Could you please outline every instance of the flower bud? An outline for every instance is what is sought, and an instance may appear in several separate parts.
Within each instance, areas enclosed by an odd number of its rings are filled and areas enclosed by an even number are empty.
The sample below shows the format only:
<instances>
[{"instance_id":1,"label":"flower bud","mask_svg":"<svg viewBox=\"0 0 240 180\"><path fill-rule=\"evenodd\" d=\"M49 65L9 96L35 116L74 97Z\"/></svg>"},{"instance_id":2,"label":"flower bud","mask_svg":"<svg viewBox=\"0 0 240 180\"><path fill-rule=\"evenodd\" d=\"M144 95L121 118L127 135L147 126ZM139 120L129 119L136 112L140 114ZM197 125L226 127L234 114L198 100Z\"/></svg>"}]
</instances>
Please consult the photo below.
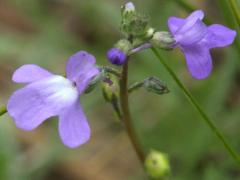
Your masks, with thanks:
<instances>
[{"instance_id":1,"label":"flower bud","mask_svg":"<svg viewBox=\"0 0 240 180\"><path fill-rule=\"evenodd\" d=\"M163 31L161 32L155 32L153 35L152 39L149 41L154 45L152 46L156 46L164 49L172 49L174 45L176 42L173 37L169 32Z\"/></svg>"},{"instance_id":2,"label":"flower bud","mask_svg":"<svg viewBox=\"0 0 240 180\"><path fill-rule=\"evenodd\" d=\"M131 36L134 38L142 36L144 36L148 27L149 17L144 14L137 12L133 3L132 2L128 2L130 3L127 3L123 6L122 7L121 13L122 17L121 26L121 30L126 36L127 37Z\"/></svg>"},{"instance_id":3,"label":"flower bud","mask_svg":"<svg viewBox=\"0 0 240 180\"><path fill-rule=\"evenodd\" d=\"M146 37L149 38L150 36L150 39L153 35L155 31L155 29L151 27L149 27L146 32Z\"/></svg>"},{"instance_id":4,"label":"flower bud","mask_svg":"<svg viewBox=\"0 0 240 180\"><path fill-rule=\"evenodd\" d=\"M152 150L147 156L145 160L145 167L148 174L151 178L156 179L163 179L169 176L170 172L170 168L169 161L166 154L160 152L155 150Z\"/></svg>"},{"instance_id":5,"label":"flower bud","mask_svg":"<svg viewBox=\"0 0 240 180\"><path fill-rule=\"evenodd\" d=\"M131 2L129 2L125 4L122 8L122 13L131 13L135 12L135 7L133 3Z\"/></svg>"},{"instance_id":6,"label":"flower bud","mask_svg":"<svg viewBox=\"0 0 240 180\"><path fill-rule=\"evenodd\" d=\"M132 45L131 44L128 40L124 39L122 39L118 41L114 46L114 47L119 49L122 50L125 54L129 54L127 53L132 49Z\"/></svg>"},{"instance_id":7,"label":"flower bud","mask_svg":"<svg viewBox=\"0 0 240 180\"><path fill-rule=\"evenodd\" d=\"M115 45L114 48L110 49L107 53L107 57L110 61L111 63L116 65L120 65L124 64L127 57L128 52L132 49L132 45L131 44L128 40L124 39L119 40Z\"/></svg>"},{"instance_id":8,"label":"flower bud","mask_svg":"<svg viewBox=\"0 0 240 180\"><path fill-rule=\"evenodd\" d=\"M109 61L113 64L117 65L121 65L125 63L123 62L125 62L127 57L126 55L121 49L117 48L114 48L110 49L107 53L107 57Z\"/></svg>"},{"instance_id":9,"label":"flower bud","mask_svg":"<svg viewBox=\"0 0 240 180\"><path fill-rule=\"evenodd\" d=\"M160 80L156 77L150 77L144 80L144 82L143 86L144 86L147 91L152 92L153 92L160 95L163 94L168 93L169 91L169 90L165 84Z\"/></svg>"},{"instance_id":10,"label":"flower bud","mask_svg":"<svg viewBox=\"0 0 240 180\"><path fill-rule=\"evenodd\" d=\"M102 83L102 89L103 95L106 101L108 102L112 102L115 98L119 96L119 87L117 79L112 75L108 75L108 79L104 80L106 81Z\"/></svg>"}]
</instances>

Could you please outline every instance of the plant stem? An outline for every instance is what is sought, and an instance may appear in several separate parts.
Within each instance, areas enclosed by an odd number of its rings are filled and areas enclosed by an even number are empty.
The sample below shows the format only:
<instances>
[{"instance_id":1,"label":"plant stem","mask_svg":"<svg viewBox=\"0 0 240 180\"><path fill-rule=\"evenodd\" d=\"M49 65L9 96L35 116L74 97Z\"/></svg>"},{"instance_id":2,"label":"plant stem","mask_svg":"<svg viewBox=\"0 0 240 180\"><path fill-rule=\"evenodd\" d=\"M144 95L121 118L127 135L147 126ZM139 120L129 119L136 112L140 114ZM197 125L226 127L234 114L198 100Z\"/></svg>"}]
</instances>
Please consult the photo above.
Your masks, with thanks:
<instances>
[{"instance_id":1,"label":"plant stem","mask_svg":"<svg viewBox=\"0 0 240 180\"><path fill-rule=\"evenodd\" d=\"M141 148L140 144L138 141L137 136L132 124L131 116L129 108L128 89L128 61L126 61L126 62L123 66L122 72L122 76L120 82L120 103L122 110L123 121L125 125L126 129L127 132L133 146L141 162L144 163L145 158L145 154Z\"/></svg>"},{"instance_id":2,"label":"plant stem","mask_svg":"<svg viewBox=\"0 0 240 180\"><path fill-rule=\"evenodd\" d=\"M238 5L236 0L229 0L229 3L234 15L239 27L240 27L240 13Z\"/></svg>"},{"instance_id":3,"label":"plant stem","mask_svg":"<svg viewBox=\"0 0 240 180\"><path fill-rule=\"evenodd\" d=\"M6 107L2 106L4 107L0 107L0 116L5 115L3 114L7 113Z\"/></svg>"},{"instance_id":4,"label":"plant stem","mask_svg":"<svg viewBox=\"0 0 240 180\"><path fill-rule=\"evenodd\" d=\"M143 87L144 83L144 81L140 82L137 82L131 85L130 86L128 89L128 93L132 93L133 91L137 90L142 87Z\"/></svg>"},{"instance_id":5,"label":"plant stem","mask_svg":"<svg viewBox=\"0 0 240 180\"><path fill-rule=\"evenodd\" d=\"M154 54L158 59L163 66L165 67L176 83L179 87L184 93L187 97L191 103L196 109L210 128L216 135L218 138L223 144L226 149L235 161L240 165L240 158L238 154L231 146L227 141L221 131L217 129L217 128L204 111L195 99L183 84L177 76L170 67L166 64L164 60L155 48L152 48L152 50Z\"/></svg>"}]
</instances>

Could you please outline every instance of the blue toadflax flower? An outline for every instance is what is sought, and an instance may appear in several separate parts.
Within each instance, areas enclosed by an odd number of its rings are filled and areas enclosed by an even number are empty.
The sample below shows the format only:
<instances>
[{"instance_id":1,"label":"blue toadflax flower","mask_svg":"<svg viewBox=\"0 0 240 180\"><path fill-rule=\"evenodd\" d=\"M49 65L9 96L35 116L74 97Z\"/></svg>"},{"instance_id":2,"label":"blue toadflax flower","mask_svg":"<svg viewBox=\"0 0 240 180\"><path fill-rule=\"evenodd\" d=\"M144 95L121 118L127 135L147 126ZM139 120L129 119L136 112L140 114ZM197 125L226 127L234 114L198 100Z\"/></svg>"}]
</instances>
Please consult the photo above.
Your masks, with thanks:
<instances>
[{"instance_id":1,"label":"blue toadflax flower","mask_svg":"<svg viewBox=\"0 0 240 180\"><path fill-rule=\"evenodd\" d=\"M187 65L190 72L193 77L197 79L203 79L207 77L211 73L212 67L212 61L209 49L217 47L223 47L232 44L234 40L236 35L236 31L230 29L222 25L216 24L211 25L207 27L202 21L204 14L202 10L196 10L185 19L174 17L170 17L168 20L168 26L176 42L175 47L179 47L185 55Z\"/></svg>"},{"instance_id":2,"label":"blue toadflax flower","mask_svg":"<svg viewBox=\"0 0 240 180\"><path fill-rule=\"evenodd\" d=\"M12 78L14 82L27 84L24 88L20 89L13 93L8 102L7 109L11 117L13 117L15 123L18 128L29 131L34 129L40 125L44 121L48 118L54 116L59 116L59 133L63 143L70 148L74 148L88 141L90 134L90 129L85 115L79 102L80 96L88 86L92 78L98 75L99 71L97 67L95 67L95 57L84 51L80 51L74 55L68 60L66 68L66 79L65 77L53 74L38 66L29 64L30 65L23 65L15 71Z\"/></svg>"}]
</instances>

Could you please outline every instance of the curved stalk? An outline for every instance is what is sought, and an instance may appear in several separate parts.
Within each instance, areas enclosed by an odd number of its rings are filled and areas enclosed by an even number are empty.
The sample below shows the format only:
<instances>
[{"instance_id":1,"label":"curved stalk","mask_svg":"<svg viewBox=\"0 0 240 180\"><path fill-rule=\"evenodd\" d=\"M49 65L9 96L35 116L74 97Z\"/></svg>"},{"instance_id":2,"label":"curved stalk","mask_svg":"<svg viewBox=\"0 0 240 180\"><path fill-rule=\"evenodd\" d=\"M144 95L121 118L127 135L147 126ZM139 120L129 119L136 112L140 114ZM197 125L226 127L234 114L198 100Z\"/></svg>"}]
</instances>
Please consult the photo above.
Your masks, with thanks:
<instances>
[{"instance_id":1,"label":"curved stalk","mask_svg":"<svg viewBox=\"0 0 240 180\"><path fill-rule=\"evenodd\" d=\"M3 114L7 113L6 107L2 106L4 107L0 107L0 116L5 115Z\"/></svg>"},{"instance_id":2,"label":"curved stalk","mask_svg":"<svg viewBox=\"0 0 240 180\"><path fill-rule=\"evenodd\" d=\"M122 72L122 76L120 82L120 103L122 110L122 116L123 122L125 126L127 132L133 146L141 162L144 163L145 158L145 154L141 148L140 144L138 141L137 136L132 124L131 116L129 108L128 91L128 63L126 60L126 62L123 66Z\"/></svg>"},{"instance_id":3,"label":"curved stalk","mask_svg":"<svg viewBox=\"0 0 240 180\"><path fill-rule=\"evenodd\" d=\"M154 54L158 59L163 66L165 67L176 83L179 87L184 93L188 99L195 108L198 111L202 118L206 123L212 131L223 144L226 149L235 161L240 165L240 157L238 154L231 146L227 141L223 134L222 133L214 124L195 99L183 84L174 72L165 62L161 56L155 48L152 48L152 50Z\"/></svg>"}]
</instances>

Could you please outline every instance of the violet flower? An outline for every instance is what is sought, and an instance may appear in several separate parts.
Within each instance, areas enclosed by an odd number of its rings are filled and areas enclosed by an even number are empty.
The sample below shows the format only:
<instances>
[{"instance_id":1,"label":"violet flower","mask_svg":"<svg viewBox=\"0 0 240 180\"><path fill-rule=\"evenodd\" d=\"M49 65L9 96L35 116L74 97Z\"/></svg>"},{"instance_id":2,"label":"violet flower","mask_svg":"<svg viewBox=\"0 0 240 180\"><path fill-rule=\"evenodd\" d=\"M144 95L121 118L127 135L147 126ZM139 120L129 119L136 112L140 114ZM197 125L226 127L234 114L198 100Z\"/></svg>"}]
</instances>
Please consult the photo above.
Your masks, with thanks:
<instances>
[{"instance_id":1,"label":"violet flower","mask_svg":"<svg viewBox=\"0 0 240 180\"><path fill-rule=\"evenodd\" d=\"M12 80L18 83L26 83L25 87L14 92L8 102L7 109L11 117L13 117L15 123L18 128L28 131L33 130L50 117L55 116L59 116L59 133L63 144L71 148L74 148L88 141L90 134L90 129L85 115L79 101L81 95L87 87L93 77L98 75L99 71L95 66L95 57L84 51L80 51L74 55L68 60L66 68L66 78L62 76L53 74L42 68L36 65L32 65L30 64L22 66L15 71Z\"/></svg>"},{"instance_id":2,"label":"violet flower","mask_svg":"<svg viewBox=\"0 0 240 180\"><path fill-rule=\"evenodd\" d=\"M173 36L176 41L176 46L174 47L179 47L185 55L187 65L190 72L193 77L197 79L203 79L209 76L212 69L212 61L209 49L217 47L223 47L232 44L234 40L236 35L236 31L230 29L222 25L216 24L211 25L207 27L202 21L204 15L203 11L197 10L184 19L176 17L170 17L168 20L168 26Z\"/></svg>"}]
</instances>

